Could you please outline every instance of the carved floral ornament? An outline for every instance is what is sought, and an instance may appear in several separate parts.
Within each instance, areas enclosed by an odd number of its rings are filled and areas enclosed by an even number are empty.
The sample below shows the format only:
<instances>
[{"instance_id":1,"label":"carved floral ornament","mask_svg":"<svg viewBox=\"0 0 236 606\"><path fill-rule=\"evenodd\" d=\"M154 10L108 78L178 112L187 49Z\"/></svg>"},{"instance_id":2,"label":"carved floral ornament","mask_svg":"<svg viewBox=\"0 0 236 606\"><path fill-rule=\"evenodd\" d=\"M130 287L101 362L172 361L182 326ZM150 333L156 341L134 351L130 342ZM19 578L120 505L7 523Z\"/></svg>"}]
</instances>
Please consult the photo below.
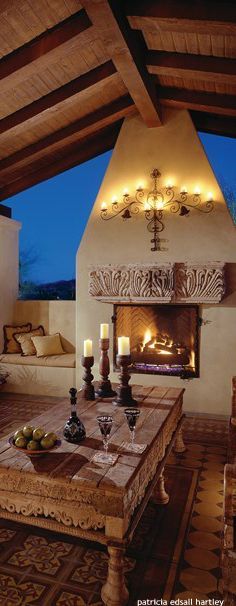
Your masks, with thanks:
<instances>
[{"instance_id":1,"label":"carved floral ornament","mask_svg":"<svg viewBox=\"0 0 236 606\"><path fill-rule=\"evenodd\" d=\"M167 264L148 264L110 265L94 266L90 268L89 277L89 295L105 302L146 302L147 300L158 303L180 302L193 303L219 303L223 298L225 291L225 280L224 263L210 262L206 264L185 263Z\"/></svg>"}]
</instances>

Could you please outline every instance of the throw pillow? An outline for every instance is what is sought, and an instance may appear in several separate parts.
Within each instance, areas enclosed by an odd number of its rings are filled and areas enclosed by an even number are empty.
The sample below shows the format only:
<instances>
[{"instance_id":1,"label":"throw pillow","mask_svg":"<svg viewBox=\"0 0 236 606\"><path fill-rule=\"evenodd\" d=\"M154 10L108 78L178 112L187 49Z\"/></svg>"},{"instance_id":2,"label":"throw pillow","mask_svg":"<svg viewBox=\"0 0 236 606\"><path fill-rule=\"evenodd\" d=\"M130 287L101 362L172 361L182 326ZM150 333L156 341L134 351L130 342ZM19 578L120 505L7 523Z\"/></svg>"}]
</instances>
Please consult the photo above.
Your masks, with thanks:
<instances>
[{"instance_id":1,"label":"throw pillow","mask_svg":"<svg viewBox=\"0 0 236 606\"><path fill-rule=\"evenodd\" d=\"M56 355L67 353L63 349L61 343L60 334L58 333L54 335L44 336L36 336L31 338L36 349L36 353L37 357Z\"/></svg>"},{"instance_id":2,"label":"throw pillow","mask_svg":"<svg viewBox=\"0 0 236 606\"><path fill-rule=\"evenodd\" d=\"M21 353L21 348L19 343L17 343L13 336L14 334L21 333L26 333L30 332L32 328L32 324L30 323L26 323L28 324L18 326L16 325L7 325L3 326L4 340L4 346L3 353L11 353L9 354Z\"/></svg>"},{"instance_id":3,"label":"throw pillow","mask_svg":"<svg viewBox=\"0 0 236 606\"><path fill-rule=\"evenodd\" d=\"M14 339L20 344L21 350L21 355L23 356L27 356L36 355L36 349L32 341L32 337L37 336L42 336L45 334L43 326L38 326L38 327L27 333L21 333L19 334L17 333L13 335Z\"/></svg>"}]
</instances>

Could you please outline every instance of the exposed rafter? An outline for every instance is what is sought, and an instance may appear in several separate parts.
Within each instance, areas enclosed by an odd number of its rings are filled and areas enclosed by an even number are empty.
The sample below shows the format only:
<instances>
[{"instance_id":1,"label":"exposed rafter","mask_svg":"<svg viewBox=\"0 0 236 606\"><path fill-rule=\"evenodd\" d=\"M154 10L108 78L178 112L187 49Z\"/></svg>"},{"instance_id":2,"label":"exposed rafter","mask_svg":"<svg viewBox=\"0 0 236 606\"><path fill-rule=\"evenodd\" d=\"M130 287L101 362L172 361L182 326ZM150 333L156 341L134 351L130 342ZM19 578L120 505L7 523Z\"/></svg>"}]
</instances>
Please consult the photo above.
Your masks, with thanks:
<instances>
[{"instance_id":1,"label":"exposed rafter","mask_svg":"<svg viewBox=\"0 0 236 606\"><path fill-rule=\"evenodd\" d=\"M4 187L0 189L0 200L3 200L30 187L39 183L92 158L110 149L114 146L122 124L122 119L111 124L110 126L98 131L89 137L83 138L80 142L64 148L60 158L56 159L52 157L50 161L45 157L43 164L39 169L37 162L31 166L32 173L26 174L11 182Z\"/></svg>"},{"instance_id":2,"label":"exposed rafter","mask_svg":"<svg viewBox=\"0 0 236 606\"><path fill-rule=\"evenodd\" d=\"M80 119L66 127L59 130L45 138L41 139L37 142L22 149L0 161L0 184L2 185L12 171L16 173L17 169L20 172L24 166L28 166L28 163L34 160L39 160L42 156L46 156L50 154L54 154L63 147L72 143L77 142L82 138L88 136L114 122L136 111L132 100L129 95L125 95L117 100Z\"/></svg>"},{"instance_id":3,"label":"exposed rafter","mask_svg":"<svg viewBox=\"0 0 236 606\"><path fill-rule=\"evenodd\" d=\"M231 118L231 117L213 114L209 114L205 112L195 111L191 111L190 114L194 124L197 130L203 132L225 136L233 138L236 137L236 123L235 118Z\"/></svg>"},{"instance_id":4,"label":"exposed rafter","mask_svg":"<svg viewBox=\"0 0 236 606\"><path fill-rule=\"evenodd\" d=\"M199 0L195 3L188 0L165 0L164 2L160 0L127 0L125 8L131 28L138 29L146 28L167 31L182 31L199 34L208 34L213 33L219 35L236 34L235 7L234 1L208 0Z\"/></svg>"},{"instance_id":5,"label":"exposed rafter","mask_svg":"<svg viewBox=\"0 0 236 606\"><path fill-rule=\"evenodd\" d=\"M146 124L149 126L159 126L161 121L155 88L145 66L142 49L132 34L124 17L121 4L110 0L82 0L82 4L86 10L88 15L105 43L111 57L120 75Z\"/></svg>"},{"instance_id":6,"label":"exposed rafter","mask_svg":"<svg viewBox=\"0 0 236 606\"><path fill-rule=\"evenodd\" d=\"M90 37L94 38L94 34L91 22L85 10L81 10L67 19L11 53L0 60L0 69L1 93L7 92L13 85L16 86L24 79L29 78L34 75L39 66L41 68L46 67L57 60L61 53L66 54L71 52L79 37L86 31L86 40L89 41L89 33L85 30L90 30Z\"/></svg>"},{"instance_id":7,"label":"exposed rafter","mask_svg":"<svg viewBox=\"0 0 236 606\"><path fill-rule=\"evenodd\" d=\"M147 66L149 73L165 76L189 78L196 80L202 80L236 85L236 59L224 58L220 57L199 55L150 50L147 52L146 59Z\"/></svg>"},{"instance_id":8,"label":"exposed rafter","mask_svg":"<svg viewBox=\"0 0 236 606\"><path fill-rule=\"evenodd\" d=\"M224 114L230 116L236 116L236 101L234 95L226 95L196 91L180 89L172 87L159 87L159 97L163 105L173 107L204 111L212 113Z\"/></svg>"},{"instance_id":9,"label":"exposed rafter","mask_svg":"<svg viewBox=\"0 0 236 606\"><path fill-rule=\"evenodd\" d=\"M67 84L46 95L38 100L7 116L0 121L0 134L23 123L49 109L55 107L59 104L82 91L91 87L102 81L105 81L116 72L115 67L111 60L101 65L71 81Z\"/></svg>"}]
</instances>

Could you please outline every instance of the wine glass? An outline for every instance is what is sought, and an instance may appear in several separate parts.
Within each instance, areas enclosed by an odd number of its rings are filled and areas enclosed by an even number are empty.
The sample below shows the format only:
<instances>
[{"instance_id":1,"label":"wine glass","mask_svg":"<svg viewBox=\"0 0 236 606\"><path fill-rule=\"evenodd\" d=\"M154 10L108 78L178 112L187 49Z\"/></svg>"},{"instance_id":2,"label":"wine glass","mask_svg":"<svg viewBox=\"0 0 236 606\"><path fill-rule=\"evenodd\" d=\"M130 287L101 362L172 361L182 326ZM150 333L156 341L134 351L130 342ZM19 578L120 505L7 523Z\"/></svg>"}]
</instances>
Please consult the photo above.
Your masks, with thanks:
<instances>
[{"instance_id":1,"label":"wine glass","mask_svg":"<svg viewBox=\"0 0 236 606\"><path fill-rule=\"evenodd\" d=\"M140 410L136 408L129 408L125 409L124 414L126 415L126 419L129 427L131 440L129 446L130 450L136 451L136 446L139 446L134 443L136 423L138 419L140 414Z\"/></svg>"},{"instance_id":2,"label":"wine glass","mask_svg":"<svg viewBox=\"0 0 236 606\"><path fill-rule=\"evenodd\" d=\"M99 426L100 431L102 436L104 449L104 453L97 453L97 454L96 458L98 462L105 463L111 463L112 465L114 458L112 454L108 454L108 443L110 436L113 420L112 416L106 415L102 415L97 417L97 419Z\"/></svg>"}]
</instances>

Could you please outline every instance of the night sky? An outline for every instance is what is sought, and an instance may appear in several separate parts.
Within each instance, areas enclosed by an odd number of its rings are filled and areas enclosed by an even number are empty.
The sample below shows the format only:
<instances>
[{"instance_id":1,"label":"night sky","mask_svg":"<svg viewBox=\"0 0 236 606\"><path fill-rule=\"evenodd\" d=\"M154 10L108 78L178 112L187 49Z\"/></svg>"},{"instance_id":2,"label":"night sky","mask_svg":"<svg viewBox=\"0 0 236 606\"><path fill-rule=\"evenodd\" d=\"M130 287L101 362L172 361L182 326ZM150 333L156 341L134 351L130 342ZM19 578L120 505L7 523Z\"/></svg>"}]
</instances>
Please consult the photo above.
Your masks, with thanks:
<instances>
[{"instance_id":1,"label":"night sky","mask_svg":"<svg viewBox=\"0 0 236 606\"><path fill-rule=\"evenodd\" d=\"M38 283L44 283L70 279L75 277L75 262L76 252L94 202L111 156L112 152L108 152L98 157L14 196L3 202L12 208L13 218L22 222L22 229L20 233L20 249L24 255L24 251L35 260L30 269L26 278ZM236 193L235 159L236 155L236 143L235 139L205 134L199 135L219 183L223 179Z\"/></svg>"}]
</instances>

